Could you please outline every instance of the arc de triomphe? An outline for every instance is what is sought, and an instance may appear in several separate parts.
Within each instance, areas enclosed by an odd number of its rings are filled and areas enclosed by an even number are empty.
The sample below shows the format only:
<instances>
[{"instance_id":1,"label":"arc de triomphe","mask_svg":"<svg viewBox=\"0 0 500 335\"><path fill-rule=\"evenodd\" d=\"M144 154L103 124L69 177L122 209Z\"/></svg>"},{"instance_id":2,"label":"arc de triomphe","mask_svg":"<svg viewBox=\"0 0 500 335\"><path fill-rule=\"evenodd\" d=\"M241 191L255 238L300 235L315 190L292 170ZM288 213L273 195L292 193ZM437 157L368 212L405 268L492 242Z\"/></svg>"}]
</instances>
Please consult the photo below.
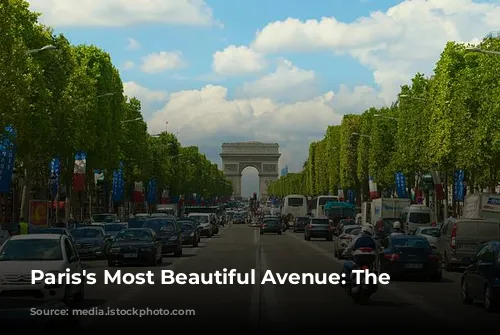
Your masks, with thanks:
<instances>
[{"instance_id":1,"label":"arc de triomphe","mask_svg":"<svg viewBox=\"0 0 500 335\"><path fill-rule=\"evenodd\" d=\"M249 142L241 142L239 143L223 143L221 157L225 176L232 182L233 188L233 193L234 197L241 197L241 179L243 170L249 166L255 167L259 174L259 199L267 199L267 191L269 183L278 179L278 163L281 155L279 152L279 144L275 143Z\"/></svg>"}]
</instances>

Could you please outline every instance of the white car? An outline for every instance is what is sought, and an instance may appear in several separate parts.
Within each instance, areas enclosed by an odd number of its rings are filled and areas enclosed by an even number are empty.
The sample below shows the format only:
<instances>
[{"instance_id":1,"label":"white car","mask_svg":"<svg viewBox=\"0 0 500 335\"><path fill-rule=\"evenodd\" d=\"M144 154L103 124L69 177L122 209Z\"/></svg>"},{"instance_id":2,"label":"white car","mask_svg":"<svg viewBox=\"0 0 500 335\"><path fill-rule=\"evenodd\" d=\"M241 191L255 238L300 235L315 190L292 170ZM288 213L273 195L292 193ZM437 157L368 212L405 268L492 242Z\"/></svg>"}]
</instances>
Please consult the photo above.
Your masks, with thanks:
<instances>
[{"instance_id":1,"label":"white car","mask_svg":"<svg viewBox=\"0 0 500 335\"><path fill-rule=\"evenodd\" d=\"M84 284L76 285L47 285L43 282L31 284L32 270L40 270L46 273L63 273L69 268L71 273L82 272L81 262L75 247L70 238L65 235L51 234L34 234L32 235L18 235L10 237L2 246L0 250L0 296L15 296L30 297L54 301L67 301L72 298L76 301L82 301L84 297Z\"/></svg>"}]
</instances>

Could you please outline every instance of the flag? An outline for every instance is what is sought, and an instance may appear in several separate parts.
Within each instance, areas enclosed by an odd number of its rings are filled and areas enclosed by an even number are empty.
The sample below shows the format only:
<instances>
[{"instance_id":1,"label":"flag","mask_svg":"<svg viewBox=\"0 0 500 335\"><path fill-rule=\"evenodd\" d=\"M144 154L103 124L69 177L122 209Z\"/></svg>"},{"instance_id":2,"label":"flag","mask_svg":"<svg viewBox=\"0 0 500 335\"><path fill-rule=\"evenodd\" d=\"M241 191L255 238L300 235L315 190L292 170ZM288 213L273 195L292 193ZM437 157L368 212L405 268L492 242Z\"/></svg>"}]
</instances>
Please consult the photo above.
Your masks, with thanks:
<instances>
[{"instance_id":1,"label":"flag","mask_svg":"<svg viewBox=\"0 0 500 335\"><path fill-rule=\"evenodd\" d=\"M157 200L157 195L156 197L157 191L157 189L156 180L152 179L150 181L149 179L147 194L147 202L152 205L152 204L156 204Z\"/></svg>"},{"instance_id":2,"label":"flag","mask_svg":"<svg viewBox=\"0 0 500 335\"><path fill-rule=\"evenodd\" d=\"M10 126L5 127L5 133L2 137L0 143L0 193L8 193L11 187L14 169L15 155L15 146L12 140L15 138L16 134L15 130Z\"/></svg>"},{"instance_id":3,"label":"flag","mask_svg":"<svg viewBox=\"0 0 500 335\"><path fill-rule=\"evenodd\" d=\"M408 193L406 187L406 179L403 173L402 172L398 172L395 174L396 192L398 198L408 198Z\"/></svg>"},{"instance_id":4,"label":"flag","mask_svg":"<svg viewBox=\"0 0 500 335\"><path fill-rule=\"evenodd\" d=\"M374 199L379 198L378 192L378 188L377 184L374 180L374 178L370 176L369 179L369 187L370 199Z\"/></svg>"},{"instance_id":5,"label":"flag","mask_svg":"<svg viewBox=\"0 0 500 335\"><path fill-rule=\"evenodd\" d=\"M455 171L454 180L454 186L455 184L454 191L454 200L455 202L459 202L464 201L465 189L464 184L463 186L464 176L464 170L457 170Z\"/></svg>"},{"instance_id":6,"label":"flag","mask_svg":"<svg viewBox=\"0 0 500 335\"><path fill-rule=\"evenodd\" d=\"M86 161L86 155L87 154L82 151L80 151L75 154L75 158L73 178L73 190L80 192L85 190L85 183Z\"/></svg>"},{"instance_id":7,"label":"flag","mask_svg":"<svg viewBox=\"0 0 500 335\"><path fill-rule=\"evenodd\" d=\"M112 191L112 196L113 202L118 203L122 201L123 197L124 187L123 168L123 164L124 163L120 162L119 168L113 172Z\"/></svg>"},{"instance_id":8,"label":"flag","mask_svg":"<svg viewBox=\"0 0 500 335\"><path fill-rule=\"evenodd\" d=\"M99 182L104 181L104 172L101 170L95 169L94 172L94 183L97 184Z\"/></svg>"},{"instance_id":9,"label":"flag","mask_svg":"<svg viewBox=\"0 0 500 335\"><path fill-rule=\"evenodd\" d=\"M144 191L143 182L135 182L134 185L133 198L133 202L138 203L144 202Z\"/></svg>"},{"instance_id":10,"label":"flag","mask_svg":"<svg viewBox=\"0 0 500 335\"><path fill-rule=\"evenodd\" d=\"M60 169L60 160L59 158L55 158L51 160L50 169L51 172L50 179L52 197L54 198L57 196L58 192L59 183Z\"/></svg>"},{"instance_id":11,"label":"flag","mask_svg":"<svg viewBox=\"0 0 500 335\"><path fill-rule=\"evenodd\" d=\"M341 186L339 186L338 189L338 195L339 201L343 201L345 200L343 188L342 190Z\"/></svg>"},{"instance_id":12,"label":"flag","mask_svg":"<svg viewBox=\"0 0 500 335\"><path fill-rule=\"evenodd\" d=\"M431 175L433 180L435 196L435 200L442 200L444 197L444 192L440 177L438 171L431 171Z\"/></svg>"}]
</instances>

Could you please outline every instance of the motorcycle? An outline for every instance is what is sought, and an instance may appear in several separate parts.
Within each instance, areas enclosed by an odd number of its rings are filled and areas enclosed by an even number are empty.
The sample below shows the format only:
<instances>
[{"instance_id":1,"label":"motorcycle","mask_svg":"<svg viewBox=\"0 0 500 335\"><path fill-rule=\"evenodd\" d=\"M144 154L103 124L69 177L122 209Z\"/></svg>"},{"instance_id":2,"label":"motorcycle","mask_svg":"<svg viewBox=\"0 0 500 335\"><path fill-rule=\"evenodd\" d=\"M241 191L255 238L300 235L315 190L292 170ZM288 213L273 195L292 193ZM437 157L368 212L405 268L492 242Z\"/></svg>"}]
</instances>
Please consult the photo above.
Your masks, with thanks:
<instances>
[{"instance_id":1,"label":"motorcycle","mask_svg":"<svg viewBox=\"0 0 500 335\"><path fill-rule=\"evenodd\" d=\"M351 273L350 279L347 286L347 293L354 301L354 302L359 304L367 302L378 289L378 283L374 283L373 280L367 281L366 272L378 274L378 269L375 268L378 256L378 251L371 248L360 248L352 254L353 262L356 264L353 270L363 270L364 272L360 274Z\"/></svg>"}]
</instances>

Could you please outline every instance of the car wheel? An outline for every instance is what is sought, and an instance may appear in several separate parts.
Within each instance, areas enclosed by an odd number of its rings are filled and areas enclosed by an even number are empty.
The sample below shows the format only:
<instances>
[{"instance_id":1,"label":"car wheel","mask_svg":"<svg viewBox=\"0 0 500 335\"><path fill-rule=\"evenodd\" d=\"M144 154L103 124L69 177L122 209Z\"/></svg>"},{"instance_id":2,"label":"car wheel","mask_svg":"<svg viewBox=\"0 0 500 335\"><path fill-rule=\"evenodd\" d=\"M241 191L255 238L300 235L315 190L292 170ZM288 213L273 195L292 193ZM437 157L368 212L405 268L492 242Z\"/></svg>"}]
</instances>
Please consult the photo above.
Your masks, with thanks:
<instances>
[{"instance_id":1,"label":"car wheel","mask_svg":"<svg viewBox=\"0 0 500 335\"><path fill-rule=\"evenodd\" d=\"M151 258L149 262L151 264L148 264L152 267L155 267L157 264L157 260L158 262L156 255L157 254L153 254L152 256L151 254Z\"/></svg>"},{"instance_id":2,"label":"car wheel","mask_svg":"<svg viewBox=\"0 0 500 335\"><path fill-rule=\"evenodd\" d=\"M193 244L193 247L198 247L199 243L199 241L197 238Z\"/></svg>"},{"instance_id":3,"label":"car wheel","mask_svg":"<svg viewBox=\"0 0 500 335\"><path fill-rule=\"evenodd\" d=\"M80 286L80 290L73 296L73 301L76 302L82 302L84 299L85 293L85 285L83 282Z\"/></svg>"},{"instance_id":4,"label":"car wheel","mask_svg":"<svg viewBox=\"0 0 500 335\"><path fill-rule=\"evenodd\" d=\"M465 278L463 278L461 284L461 298L463 303L469 305L473 303L473 298L470 297L468 293L468 287L467 282Z\"/></svg>"},{"instance_id":5,"label":"car wheel","mask_svg":"<svg viewBox=\"0 0 500 335\"><path fill-rule=\"evenodd\" d=\"M278 235L282 235L282 232L280 231L279 230Z\"/></svg>"},{"instance_id":6,"label":"car wheel","mask_svg":"<svg viewBox=\"0 0 500 335\"><path fill-rule=\"evenodd\" d=\"M108 260L108 267L114 267L116 264L110 260Z\"/></svg>"},{"instance_id":7,"label":"car wheel","mask_svg":"<svg viewBox=\"0 0 500 335\"><path fill-rule=\"evenodd\" d=\"M174 256L177 257L181 257L183 253L182 248L181 246L180 248L179 248L174 252Z\"/></svg>"},{"instance_id":8,"label":"car wheel","mask_svg":"<svg viewBox=\"0 0 500 335\"><path fill-rule=\"evenodd\" d=\"M163 255L164 254L160 253L159 258L157 261L157 265L158 263L159 265L163 264Z\"/></svg>"},{"instance_id":9,"label":"car wheel","mask_svg":"<svg viewBox=\"0 0 500 335\"><path fill-rule=\"evenodd\" d=\"M444 266L446 271L450 272L454 270L455 268L451 263L450 265L449 260L447 254L445 254L445 259Z\"/></svg>"},{"instance_id":10,"label":"car wheel","mask_svg":"<svg viewBox=\"0 0 500 335\"><path fill-rule=\"evenodd\" d=\"M497 305L494 299L492 291L489 285L486 285L484 293L484 307L487 312L493 312L497 310Z\"/></svg>"},{"instance_id":11,"label":"car wheel","mask_svg":"<svg viewBox=\"0 0 500 335\"><path fill-rule=\"evenodd\" d=\"M264 234L261 230L260 233L260 235L263 235Z\"/></svg>"},{"instance_id":12,"label":"car wheel","mask_svg":"<svg viewBox=\"0 0 500 335\"><path fill-rule=\"evenodd\" d=\"M309 241L311 240L311 237L310 236L306 236L306 240Z\"/></svg>"}]
</instances>

